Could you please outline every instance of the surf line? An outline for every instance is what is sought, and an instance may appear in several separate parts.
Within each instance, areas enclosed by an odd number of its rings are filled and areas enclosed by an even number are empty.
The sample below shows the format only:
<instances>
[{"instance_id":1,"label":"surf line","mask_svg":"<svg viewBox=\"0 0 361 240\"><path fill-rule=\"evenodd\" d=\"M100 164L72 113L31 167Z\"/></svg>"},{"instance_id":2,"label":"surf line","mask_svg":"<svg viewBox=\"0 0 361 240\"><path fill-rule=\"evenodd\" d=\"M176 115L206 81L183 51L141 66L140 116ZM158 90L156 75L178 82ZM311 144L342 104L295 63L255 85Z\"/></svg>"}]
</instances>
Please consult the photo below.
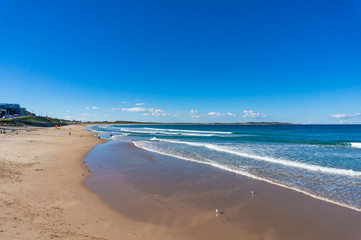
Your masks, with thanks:
<instances>
[{"instance_id":1,"label":"surf line","mask_svg":"<svg viewBox=\"0 0 361 240\"><path fill-rule=\"evenodd\" d=\"M269 163L280 164L286 166L298 168L316 172L321 172L330 174L343 175L355 177L361 176L361 172L355 171L351 169L339 169L313 165L305 163L296 162L282 159L277 159L269 157L263 156L259 156L246 153L239 152L223 148L219 146L212 144L204 143L188 142L171 140L159 139L154 137L150 140L155 141L159 141L173 143L189 145L191 146L204 147L215 151L227 153L235 155L242 157L254 159L260 161L271 162Z\"/></svg>"},{"instance_id":2,"label":"surf line","mask_svg":"<svg viewBox=\"0 0 361 240\"><path fill-rule=\"evenodd\" d=\"M141 146L135 142L133 140L132 142L133 144L140 149L146 150L152 152L159 154L168 156L184 160L208 165L227 171L231 172L248 177L253 179L258 180L272 184L278 186L298 192L313 198L340 206L360 212L361 212L361 208L347 204L328 198L324 196L315 194L307 191L290 186L289 185L263 178L253 174L243 171L234 169L218 164L214 162L204 162L189 158L180 156L178 156L167 153L162 152L152 149Z\"/></svg>"}]
</instances>

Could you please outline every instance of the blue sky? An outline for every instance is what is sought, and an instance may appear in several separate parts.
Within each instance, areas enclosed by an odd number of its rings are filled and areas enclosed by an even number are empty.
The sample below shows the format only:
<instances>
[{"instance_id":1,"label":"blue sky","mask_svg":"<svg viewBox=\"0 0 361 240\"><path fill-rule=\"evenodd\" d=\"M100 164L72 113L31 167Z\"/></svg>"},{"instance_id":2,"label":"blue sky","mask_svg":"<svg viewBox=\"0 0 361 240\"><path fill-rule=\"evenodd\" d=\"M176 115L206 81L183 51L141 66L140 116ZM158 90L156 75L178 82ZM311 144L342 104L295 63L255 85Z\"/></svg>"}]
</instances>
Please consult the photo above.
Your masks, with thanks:
<instances>
[{"instance_id":1,"label":"blue sky","mask_svg":"<svg viewBox=\"0 0 361 240\"><path fill-rule=\"evenodd\" d=\"M80 120L125 120L171 122L228 122L273 121L301 123L361 123L361 0L329 1L271 1L267 0L251 1L82 1L0 1L0 102L18 103L37 114Z\"/></svg>"}]
</instances>

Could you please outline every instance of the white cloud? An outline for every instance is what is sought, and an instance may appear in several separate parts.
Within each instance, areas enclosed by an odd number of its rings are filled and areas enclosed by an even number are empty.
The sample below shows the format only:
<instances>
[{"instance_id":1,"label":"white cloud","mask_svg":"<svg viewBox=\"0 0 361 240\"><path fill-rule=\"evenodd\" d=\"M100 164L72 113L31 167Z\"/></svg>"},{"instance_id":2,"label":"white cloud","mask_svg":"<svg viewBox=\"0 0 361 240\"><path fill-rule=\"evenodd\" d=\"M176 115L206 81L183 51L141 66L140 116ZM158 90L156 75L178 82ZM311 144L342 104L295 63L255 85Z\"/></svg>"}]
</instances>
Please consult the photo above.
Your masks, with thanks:
<instances>
[{"instance_id":1,"label":"white cloud","mask_svg":"<svg viewBox=\"0 0 361 240\"><path fill-rule=\"evenodd\" d=\"M144 116L150 116L148 115L157 116L167 116L171 115L171 113L161 112L154 112L150 113L143 113Z\"/></svg>"},{"instance_id":2,"label":"white cloud","mask_svg":"<svg viewBox=\"0 0 361 240\"><path fill-rule=\"evenodd\" d=\"M72 116L64 116L63 119L67 120L71 120L72 118Z\"/></svg>"},{"instance_id":3,"label":"white cloud","mask_svg":"<svg viewBox=\"0 0 361 240\"><path fill-rule=\"evenodd\" d=\"M80 114L83 116L84 116L88 115L85 113Z\"/></svg>"},{"instance_id":4,"label":"white cloud","mask_svg":"<svg viewBox=\"0 0 361 240\"><path fill-rule=\"evenodd\" d=\"M225 115L219 112L209 112L208 115L211 116L218 117L223 115Z\"/></svg>"},{"instance_id":5,"label":"white cloud","mask_svg":"<svg viewBox=\"0 0 361 240\"><path fill-rule=\"evenodd\" d=\"M361 117L361 113L359 112L358 112L354 114L339 114L341 113L331 115L332 118L340 119L351 118L356 118Z\"/></svg>"},{"instance_id":6,"label":"white cloud","mask_svg":"<svg viewBox=\"0 0 361 240\"><path fill-rule=\"evenodd\" d=\"M126 104L130 102L124 101L121 103Z\"/></svg>"},{"instance_id":7,"label":"white cloud","mask_svg":"<svg viewBox=\"0 0 361 240\"><path fill-rule=\"evenodd\" d=\"M227 112L229 113L213 112L209 112L206 114L202 114L197 110L192 110L194 109L190 110L191 117L194 118L199 118L207 116L212 117L229 116L236 116L236 114L231 113Z\"/></svg>"},{"instance_id":8,"label":"white cloud","mask_svg":"<svg viewBox=\"0 0 361 240\"><path fill-rule=\"evenodd\" d=\"M146 103L137 103L134 105L141 106L145 104Z\"/></svg>"},{"instance_id":9,"label":"white cloud","mask_svg":"<svg viewBox=\"0 0 361 240\"><path fill-rule=\"evenodd\" d=\"M92 109L95 110L99 109L99 107L94 106L92 107L85 107L86 110Z\"/></svg>"},{"instance_id":10,"label":"white cloud","mask_svg":"<svg viewBox=\"0 0 361 240\"><path fill-rule=\"evenodd\" d=\"M163 112L162 110L158 109L151 109L152 112L158 113ZM149 109L148 108L148 110L149 110Z\"/></svg>"},{"instance_id":11,"label":"white cloud","mask_svg":"<svg viewBox=\"0 0 361 240\"><path fill-rule=\"evenodd\" d=\"M259 119L266 118L269 116L266 114L258 113L252 110L244 110L243 113L243 118L248 118Z\"/></svg>"},{"instance_id":12,"label":"white cloud","mask_svg":"<svg viewBox=\"0 0 361 240\"><path fill-rule=\"evenodd\" d=\"M135 107L133 108L122 108L122 111L135 112L143 112L143 115L148 116L146 115L159 116L167 116L171 115L171 113L167 113L164 111L160 109L148 108L149 109L140 107Z\"/></svg>"},{"instance_id":13,"label":"white cloud","mask_svg":"<svg viewBox=\"0 0 361 240\"><path fill-rule=\"evenodd\" d=\"M330 117L335 118L345 118L348 116L345 114L334 114Z\"/></svg>"},{"instance_id":14,"label":"white cloud","mask_svg":"<svg viewBox=\"0 0 361 240\"><path fill-rule=\"evenodd\" d=\"M200 118L201 116L201 115L198 110L192 110L194 109L190 110L191 117L194 118Z\"/></svg>"},{"instance_id":15,"label":"white cloud","mask_svg":"<svg viewBox=\"0 0 361 240\"><path fill-rule=\"evenodd\" d=\"M145 108L139 107L135 107L133 108L124 108L120 109L123 111L134 112L145 112L148 110Z\"/></svg>"},{"instance_id":16,"label":"white cloud","mask_svg":"<svg viewBox=\"0 0 361 240\"><path fill-rule=\"evenodd\" d=\"M151 112L151 115L156 116L168 116L172 114L170 113L164 112L163 110L159 109L149 109L147 110Z\"/></svg>"},{"instance_id":17,"label":"white cloud","mask_svg":"<svg viewBox=\"0 0 361 240\"><path fill-rule=\"evenodd\" d=\"M226 116L235 116L237 115L229 112L227 113L213 112L209 112L208 115L213 117Z\"/></svg>"}]
</instances>

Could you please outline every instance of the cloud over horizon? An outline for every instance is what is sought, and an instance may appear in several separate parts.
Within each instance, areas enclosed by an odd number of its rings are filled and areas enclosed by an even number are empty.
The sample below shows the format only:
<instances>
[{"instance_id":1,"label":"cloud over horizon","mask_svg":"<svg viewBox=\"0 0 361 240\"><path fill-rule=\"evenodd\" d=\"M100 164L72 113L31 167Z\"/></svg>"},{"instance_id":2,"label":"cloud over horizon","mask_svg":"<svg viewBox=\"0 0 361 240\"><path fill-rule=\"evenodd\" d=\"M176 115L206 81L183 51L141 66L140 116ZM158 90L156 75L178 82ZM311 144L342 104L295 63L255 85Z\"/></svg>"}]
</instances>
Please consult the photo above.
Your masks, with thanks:
<instances>
[{"instance_id":1,"label":"cloud over horizon","mask_svg":"<svg viewBox=\"0 0 361 240\"><path fill-rule=\"evenodd\" d=\"M268 118L268 115L266 114L258 113L252 110L244 110L243 112L243 116L241 117L245 118L260 119Z\"/></svg>"},{"instance_id":2,"label":"cloud over horizon","mask_svg":"<svg viewBox=\"0 0 361 240\"><path fill-rule=\"evenodd\" d=\"M123 111L132 112L140 112L144 113L142 115L146 116L150 115L155 116L168 116L172 114L170 113L168 113L160 109L151 108L135 107L133 108L124 108L120 109Z\"/></svg>"},{"instance_id":3,"label":"cloud over horizon","mask_svg":"<svg viewBox=\"0 0 361 240\"><path fill-rule=\"evenodd\" d=\"M120 109L123 111L134 112L143 112L147 111L147 109L142 107L135 107L133 108L124 108Z\"/></svg>"},{"instance_id":4,"label":"cloud over horizon","mask_svg":"<svg viewBox=\"0 0 361 240\"><path fill-rule=\"evenodd\" d=\"M95 106L91 107L85 107L86 110L93 109L91 110L96 110L100 108L98 107Z\"/></svg>"},{"instance_id":5,"label":"cloud over horizon","mask_svg":"<svg viewBox=\"0 0 361 240\"><path fill-rule=\"evenodd\" d=\"M223 114L219 112L209 112L207 115L215 117L223 116L225 114Z\"/></svg>"},{"instance_id":6,"label":"cloud over horizon","mask_svg":"<svg viewBox=\"0 0 361 240\"><path fill-rule=\"evenodd\" d=\"M190 110L191 117L194 118L200 118L201 116L198 110L192 110L194 109Z\"/></svg>"},{"instance_id":7,"label":"cloud over horizon","mask_svg":"<svg viewBox=\"0 0 361 240\"><path fill-rule=\"evenodd\" d=\"M359 112L358 112L354 114L341 114L339 113L331 115L332 118L341 119L352 118L356 118L361 117L361 113Z\"/></svg>"}]
</instances>

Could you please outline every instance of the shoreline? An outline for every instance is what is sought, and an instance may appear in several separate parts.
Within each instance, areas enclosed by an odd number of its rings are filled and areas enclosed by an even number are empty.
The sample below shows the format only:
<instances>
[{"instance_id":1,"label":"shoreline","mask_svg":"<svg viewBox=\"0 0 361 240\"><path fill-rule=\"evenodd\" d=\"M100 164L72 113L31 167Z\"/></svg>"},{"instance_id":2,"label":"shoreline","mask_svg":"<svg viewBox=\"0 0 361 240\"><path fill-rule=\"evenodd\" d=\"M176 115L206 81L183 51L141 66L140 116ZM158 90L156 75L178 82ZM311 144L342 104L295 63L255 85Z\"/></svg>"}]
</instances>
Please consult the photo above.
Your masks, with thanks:
<instances>
[{"instance_id":1,"label":"shoreline","mask_svg":"<svg viewBox=\"0 0 361 240\"><path fill-rule=\"evenodd\" d=\"M160 154L188 161L195 162L208 165L224 170L244 176L249 177L256 180L266 182L270 184L295 191L306 195L318 200L324 201L330 203L356 211L361 212L361 208L356 205L350 204L325 195L313 193L313 192L294 187L290 185L283 183L267 179L255 174L250 173L229 167L215 162L211 162L199 161L194 159L181 156L178 156L163 152L158 151L150 148L140 146L135 142L133 142L134 145L141 149ZM311 164L305 163L299 163L286 160L273 159L264 157L254 156L243 154L239 155L239 153L233 152L230 153L244 157L254 158L257 160L262 159L260 160L273 163L277 163L282 162L280 164L308 170L314 172L321 172L334 174L348 176L356 177L360 176L361 172L348 169L340 169L322 166L316 166ZM180 142L168 140L161 140L154 137L150 140L180 143L193 146L197 146L197 143ZM347 144L357 149L357 143L351 142ZM230 152L227 151L216 149L217 151L226 152ZM161 130L163 129L151 128L149 129L156 130ZM117 140L117 138L111 138L111 140ZM207 133L215 133L213 132L207 131ZM177 131L183 131L182 129ZM228 135L231 132L227 132Z\"/></svg>"},{"instance_id":2,"label":"shoreline","mask_svg":"<svg viewBox=\"0 0 361 240\"><path fill-rule=\"evenodd\" d=\"M130 143L111 141L105 144L98 146L86 157L86 165L96 172L86 180L85 184L88 188L97 193L114 209L123 215L135 220L155 226L164 226L178 233L174 239L239 239L234 236L252 239L353 239L361 233L358 227L361 222L361 215L356 211L326 202L315 199L295 191L243 176L203 164L182 160L148 151L138 148ZM216 216L215 209L220 209L224 214ZM251 196L252 189L256 191L257 195ZM101 169L96 170L97 164L101 164Z\"/></svg>"},{"instance_id":3,"label":"shoreline","mask_svg":"<svg viewBox=\"0 0 361 240\"><path fill-rule=\"evenodd\" d=\"M140 149L171 157L177 158L181 160L199 163L199 164L203 164L207 165L223 170L230 172L259 181L265 182L273 185L294 191L300 193L318 200L333 204L342 207L353 210L359 212L361 212L361 208L354 206L342 203L332 199L326 197L321 195L317 195L307 191L289 186L288 185L273 181L248 173L237 170L234 170L230 168L225 167L219 164L206 162L198 161L188 158L183 157L175 156L171 154L163 153L150 149L138 146L134 141L133 143L134 145Z\"/></svg>"}]
</instances>

